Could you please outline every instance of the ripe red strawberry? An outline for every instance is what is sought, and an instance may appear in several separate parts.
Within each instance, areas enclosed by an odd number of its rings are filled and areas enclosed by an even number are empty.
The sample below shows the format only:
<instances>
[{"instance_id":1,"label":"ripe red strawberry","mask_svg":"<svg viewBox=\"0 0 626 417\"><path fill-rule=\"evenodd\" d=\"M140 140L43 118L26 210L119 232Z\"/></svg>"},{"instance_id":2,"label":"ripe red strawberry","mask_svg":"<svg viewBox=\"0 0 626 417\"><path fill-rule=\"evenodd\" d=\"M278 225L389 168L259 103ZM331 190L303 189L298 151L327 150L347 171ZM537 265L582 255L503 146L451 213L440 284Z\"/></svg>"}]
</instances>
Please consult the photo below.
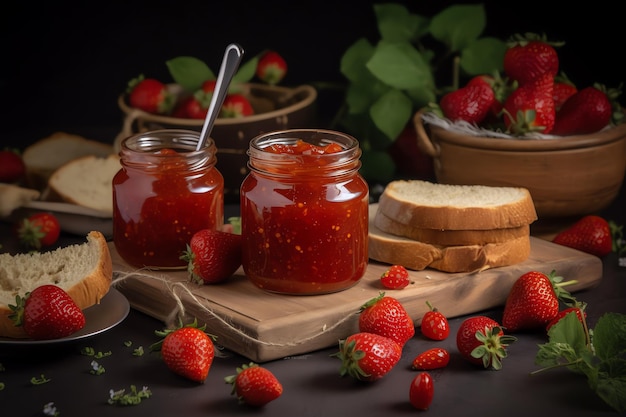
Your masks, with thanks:
<instances>
[{"instance_id":1,"label":"ripe red strawberry","mask_svg":"<svg viewBox=\"0 0 626 417\"><path fill-rule=\"evenodd\" d=\"M33 339L42 340L56 339L72 335L84 327L86 320L82 311L64 289L52 284L46 284L36 288L23 297L16 296L16 305L10 305L12 319L16 326L23 326L24 332Z\"/></svg>"},{"instance_id":2,"label":"ripe red strawberry","mask_svg":"<svg viewBox=\"0 0 626 417\"><path fill-rule=\"evenodd\" d=\"M256 70L256 74L259 79L266 83L273 85L277 84L285 77L287 70L287 64L283 57L275 51L267 51L260 57Z\"/></svg>"},{"instance_id":3,"label":"ripe red strawberry","mask_svg":"<svg viewBox=\"0 0 626 417\"><path fill-rule=\"evenodd\" d=\"M434 394L434 386L433 381L429 373L425 372L421 372L415 376L411 383L409 391L409 399L413 407L419 410L427 410L431 405Z\"/></svg>"},{"instance_id":4,"label":"ripe red strawberry","mask_svg":"<svg viewBox=\"0 0 626 417\"><path fill-rule=\"evenodd\" d=\"M233 118L249 116L254 114L254 110L249 100L243 94L237 93L233 93L227 95L224 100L220 113L220 117L229 118Z\"/></svg>"},{"instance_id":5,"label":"ripe red strawberry","mask_svg":"<svg viewBox=\"0 0 626 417\"><path fill-rule=\"evenodd\" d=\"M574 83L570 81L568 77L562 73L554 78L553 96L555 104L555 110L558 112L564 103L573 95L578 91Z\"/></svg>"},{"instance_id":6,"label":"ripe red strawberry","mask_svg":"<svg viewBox=\"0 0 626 417\"><path fill-rule=\"evenodd\" d=\"M505 125L508 131L514 134L521 135L528 133L535 132L546 134L552 131L555 121L555 105L553 96L554 84L554 80L552 74L544 74L529 82L520 86L508 96L503 107Z\"/></svg>"},{"instance_id":7,"label":"ripe red strawberry","mask_svg":"<svg viewBox=\"0 0 626 417\"><path fill-rule=\"evenodd\" d=\"M199 327L197 321L178 328L154 332L159 336L164 336L164 339L152 345L151 350L156 351L160 350L165 365L173 372L192 381L203 383L207 377L213 361L215 353L214 345L212 339L205 331L205 326Z\"/></svg>"},{"instance_id":8,"label":"ripe red strawberry","mask_svg":"<svg viewBox=\"0 0 626 417\"><path fill-rule=\"evenodd\" d=\"M414 336L415 332L414 322L401 303L395 298L386 296L383 291L380 295L370 300L361 306L359 314L359 331L378 334L389 338L395 341L401 348L410 339Z\"/></svg>"},{"instance_id":9,"label":"ripe red strawberry","mask_svg":"<svg viewBox=\"0 0 626 417\"><path fill-rule=\"evenodd\" d=\"M143 110L150 113L159 114L164 114L169 112L173 106L175 98L167 89L166 85L160 81L152 78L145 78L142 74L138 77L130 81L127 88L129 104L133 107Z\"/></svg>"},{"instance_id":10,"label":"ripe red strawberry","mask_svg":"<svg viewBox=\"0 0 626 417\"><path fill-rule=\"evenodd\" d=\"M496 101L494 91L489 82L481 76L476 76L467 85L454 91L445 94L441 99L439 105L444 116L453 121L457 121L461 120L477 125L483 122L488 115L494 102Z\"/></svg>"},{"instance_id":11,"label":"ripe red strawberry","mask_svg":"<svg viewBox=\"0 0 626 417\"><path fill-rule=\"evenodd\" d=\"M384 376L395 367L401 357L402 349L395 341L389 338L378 334L366 332L359 332L349 336L345 339L339 341L339 351L331 356L339 358L342 362L340 373L341 376L348 375L360 381L372 382L378 380Z\"/></svg>"},{"instance_id":12,"label":"ripe red strawberry","mask_svg":"<svg viewBox=\"0 0 626 417\"><path fill-rule=\"evenodd\" d=\"M572 299L571 295L565 290L560 287L574 282L573 281L561 282L563 277L558 277L554 271L547 275L537 271L529 271L520 276L514 283L506 299L502 320L503 326L510 332L542 328L558 314L560 300L566 302Z\"/></svg>"},{"instance_id":13,"label":"ripe red strawberry","mask_svg":"<svg viewBox=\"0 0 626 417\"><path fill-rule=\"evenodd\" d=\"M506 347L511 343L517 339L513 336L505 335L499 323L489 317L480 315L471 317L464 320L459 327L456 337L456 342L458 350L462 357L471 363L482 366L487 369L500 370L502 367L502 359L507 357Z\"/></svg>"},{"instance_id":14,"label":"ripe red strawberry","mask_svg":"<svg viewBox=\"0 0 626 417\"><path fill-rule=\"evenodd\" d=\"M273 373L267 369L252 362L248 364L244 364L236 369L236 374L225 377L225 382L232 385L231 395L236 395L240 403L244 403L253 406L260 407L276 399L282 395L283 391L282 385Z\"/></svg>"},{"instance_id":15,"label":"ripe red strawberry","mask_svg":"<svg viewBox=\"0 0 626 417\"><path fill-rule=\"evenodd\" d=\"M433 340L444 340L449 336L450 330L449 324L447 318L427 301L426 303L429 309L423 316L420 327L422 334L426 337Z\"/></svg>"},{"instance_id":16,"label":"ripe red strawberry","mask_svg":"<svg viewBox=\"0 0 626 417\"><path fill-rule=\"evenodd\" d=\"M559 233L553 238L553 242L562 245L570 247L599 257L603 257L609 254L612 250L613 243L611 226L605 219L600 216L594 215L586 215L580 219L570 227Z\"/></svg>"},{"instance_id":17,"label":"ripe red strawberry","mask_svg":"<svg viewBox=\"0 0 626 417\"><path fill-rule=\"evenodd\" d=\"M566 308L560 311L546 326L546 331L549 331L552 326L553 326L560 320L570 313L575 313L578 319L582 324L585 319L587 315L584 311L585 304L578 306L574 306Z\"/></svg>"},{"instance_id":18,"label":"ripe red strawberry","mask_svg":"<svg viewBox=\"0 0 626 417\"><path fill-rule=\"evenodd\" d=\"M14 183L23 178L26 172L26 167L21 155L17 150L4 149L0 151L0 182L5 183Z\"/></svg>"},{"instance_id":19,"label":"ripe red strawberry","mask_svg":"<svg viewBox=\"0 0 626 417\"><path fill-rule=\"evenodd\" d=\"M389 268L382 274L380 279L382 284L385 288L392 289L400 289L404 288L409 285L410 281L409 273L406 268L400 265L394 265Z\"/></svg>"},{"instance_id":20,"label":"ripe red strawberry","mask_svg":"<svg viewBox=\"0 0 626 417\"><path fill-rule=\"evenodd\" d=\"M566 101L556 115L556 119L552 134L566 136L566 135L585 134L596 132L607 126L611 122L613 114L613 102L620 93L617 89L607 90L605 86L596 83L594 86L585 88L577 92Z\"/></svg>"},{"instance_id":21,"label":"ripe red strawberry","mask_svg":"<svg viewBox=\"0 0 626 417\"><path fill-rule=\"evenodd\" d=\"M431 370L435 369L442 368L448 365L450 358L449 352L445 349L440 347L436 347L427 350L419 354L413 359L412 364L412 369L417 370Z\"/></svg>"},{"instance_id":22,"label":"ripe red strawberry","mask_svg":"<svg viewBox=\"0 0 626 417\"><path fill-rule=\"evenodd\" d=\"M548 42L545 36L529 33L524 36L516 35L509 40L509 47L505 53L503 63L504 71L511 80L516 80L521 86L530 82L547 73L551 78L557 75L559 67L559 59L556 51L555 46L561 46L561 43Z\"/></svg>"},{"instance_id":23,"label":"ripe red strawberry","mask_svg":"<svg viewBox=\"0 0 626 417\"><path fill-rule=\"evenodd\" d=\"M59 221L55 215L45 212L38 212L22 220L16 227L16 231L18 238L23 245L28 248L38 250L44 247L49 247L56 243L60 235L61 230Z\"/></svg>"},{"instance_id":24,"label":"ripe red strawberry","mask_svg":"<svg viewBox=\"0 0 626 417\"><path fill-rule=\"evenodd\" d=\"M242 261L242 239L240 234L225 232L220 230L204 229L194 233L186 250L180 258L188 262L187 268L191 281L200 284L214 284L222 282L231 277L240 266Z\"/></svg>"}]
</instances>

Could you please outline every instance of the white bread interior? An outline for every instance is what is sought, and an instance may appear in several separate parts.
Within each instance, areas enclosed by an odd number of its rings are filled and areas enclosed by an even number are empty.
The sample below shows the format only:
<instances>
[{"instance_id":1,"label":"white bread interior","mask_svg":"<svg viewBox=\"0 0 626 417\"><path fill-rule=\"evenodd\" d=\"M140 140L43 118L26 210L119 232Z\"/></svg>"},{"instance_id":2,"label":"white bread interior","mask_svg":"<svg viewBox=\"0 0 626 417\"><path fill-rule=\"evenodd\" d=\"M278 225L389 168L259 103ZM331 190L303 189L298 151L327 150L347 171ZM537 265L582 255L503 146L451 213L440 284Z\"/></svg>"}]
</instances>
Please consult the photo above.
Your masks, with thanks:
<instances>
[{"instance_id":1,"label":"white bread interior","mask_svg":"<svg viewBox=\"0 0 626 417\"><path fill-rule=\"evenodd\" d=\"M78 158L64 164L51 175L48 184L53 198L59 197L66 202L94 209L112 215L113 209L113 201L112 180L121 167L119 156L112 154L106 157L100 157L91 155Z\"/></svg>"},{"instance_id":2,"label":"white bread interior","mask_svg":"<svg viewBox=\"0 0 626 417\"><path fill-rule=\"evenodd\" d=\"M478 185L454 185L434 183L418 180L399 180L390 182L386 187L379 200L379 210L390 218L402 224L416 228L447 230L486 230L512 228L528 225L537 220L537 215L531 195L527 189L518 187L498 187Z\"/></svg>"},{"instance_id":3,"label":"white bread interior","mask_svg":"<svg viewBox=\"0 0 626 417\"><path fill-rule=\"evenodd\" d=\"M55 132L49 136L39 140L26 148L22 155L27 169L26 176L29 187L40 190L44 190L47 185L48 180L54 171L66 163L77 158L88 155L93 155L101 157L105 157L115 153L112 145L85 138L83 136L62 132Z\"/></svg>"},{"instance_id":4,"label":"white bread interior","mask_svg":"<svg viewBox=\"0 0 626 417\"><path fill-rule=\"evenodd\" d=\"M8 305L15 305L16 295L23 296L27 293L44 284L54 284L65 290L81 309L86 308L99 303L109 291L112 279L112 258L105 237L99 231L92 231L87 235L85 243L72 245L47 252L35 252L12 255L7 253L0 254L0 337L21 338L27 337L21 326L17 328L9 317L12 312Z\"/></svg>"}]
</instances>

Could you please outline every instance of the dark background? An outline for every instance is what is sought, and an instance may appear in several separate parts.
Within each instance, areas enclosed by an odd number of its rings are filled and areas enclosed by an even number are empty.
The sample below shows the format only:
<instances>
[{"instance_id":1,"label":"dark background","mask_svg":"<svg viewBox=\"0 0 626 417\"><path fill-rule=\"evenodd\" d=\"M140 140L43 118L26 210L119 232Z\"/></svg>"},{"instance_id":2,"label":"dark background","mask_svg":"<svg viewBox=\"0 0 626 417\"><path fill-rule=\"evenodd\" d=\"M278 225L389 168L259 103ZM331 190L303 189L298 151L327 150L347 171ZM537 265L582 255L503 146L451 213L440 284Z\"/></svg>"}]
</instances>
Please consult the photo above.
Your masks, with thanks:
<instances>
[{"instance_id":1,"label":"dark background","mask_svg":"<svg viewBox=\"0 0 626 417\"><path fill-rule=\"evenodd\" d=\"M57 130L81 134L88 131L91 138L110 142L121 127L122 115L115 101L130 79L140 74L171 81L164 62L177 56L188 55L203 59L217 74L225 46L233 41L243 46L247 56L252 56L267 48L279 51L289 63L289 72L282 85L292 86L304 83L329 82L345 82L339 71L340 56L358 37L365 36L374 41L378 38L372 6L374 1L277 1L202 1L182 1L86 2L80 5L75 2L14 2L10 12L2 13L2 41L3 47L0 83L3 129L0 139L2 143L31 142ZM621 63L623 59L623 19L608 1L602 0L575 7L570 1L560 5L551 3L550 12L544 9L545 1L510 2L491 0L483 2L487 13L486 34L504 39L516 32L546 33L550 39L567 41L559 51L562 69L581 87L597 81L615 88L626 78ZM429 17L455 3L479 3L470 1L401 1L412 11Z\"/></svg>"}]
</instances>

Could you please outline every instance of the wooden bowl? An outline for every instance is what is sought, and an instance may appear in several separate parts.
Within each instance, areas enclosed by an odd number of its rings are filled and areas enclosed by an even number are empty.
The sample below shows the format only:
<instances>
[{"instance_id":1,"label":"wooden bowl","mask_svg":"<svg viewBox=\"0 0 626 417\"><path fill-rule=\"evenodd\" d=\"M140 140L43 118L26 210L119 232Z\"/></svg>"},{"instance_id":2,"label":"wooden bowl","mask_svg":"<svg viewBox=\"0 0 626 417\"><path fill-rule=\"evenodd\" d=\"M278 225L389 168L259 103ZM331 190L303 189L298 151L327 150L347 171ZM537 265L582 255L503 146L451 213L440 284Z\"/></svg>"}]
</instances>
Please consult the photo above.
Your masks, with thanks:
<instances>
[{"instance_id":1,"label":"wooden bowl","mask_svg":"<svg viewBox=\"0 0 626 417\"><path fill-rule=\"evenodd\" d=\"M255 111L254 115L238 118L217 118L211 135L217 146L217 169L224 175L225 185L225 203L239 203L239 188L248 171L247 163L248 159L246 151L250 140L260 134L276 130L314 127L316 114L315 107L317 92L312 86L304 85L293 88L262 84L248 83L242 85L242 93L248 97ZM114 147L118 152L121 141L128 136L157 129L178 128L201 131L204 120L179 118L148 113L129 106L126 95L121 95L118 99L118 105L125 115L122 131L116 137ZM170 91L179 96L183 94L179 84L169 84Z\"/></svg>"},{"instance_id":2,"label":"wooden bowl","mask_svg":"<svg viewBox=\"0 0 626 417\"><path fill-rule=\"evenodd\" d=\"M608 206L616 197L622 184L626 168L626 123L596 133L552 139L517 139L470 136L450 131L435 125L423 125L421 110L413 117L419 148L433 158L435 176L438 182L453 184L475 184L499 186L519 186L527 188L533 198L539 219L573 217L594 213Z\"/></svg>"}]
</instances>

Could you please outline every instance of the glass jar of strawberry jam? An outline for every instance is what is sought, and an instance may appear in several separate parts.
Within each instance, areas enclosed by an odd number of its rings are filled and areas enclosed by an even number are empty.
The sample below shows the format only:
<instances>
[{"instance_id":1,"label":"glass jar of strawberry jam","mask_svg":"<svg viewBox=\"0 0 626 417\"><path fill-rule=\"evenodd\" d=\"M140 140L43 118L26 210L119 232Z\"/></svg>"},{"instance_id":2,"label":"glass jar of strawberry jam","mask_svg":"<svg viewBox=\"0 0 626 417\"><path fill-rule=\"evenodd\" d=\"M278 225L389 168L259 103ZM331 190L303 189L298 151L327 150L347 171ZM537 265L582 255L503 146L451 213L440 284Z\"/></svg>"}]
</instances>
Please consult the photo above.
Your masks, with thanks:
<instances>
[{"instance_id":1,"label":"glass jar of strawberry jam","mask_svg":"<svg viewBox=\"0 0 626 417\"><path fill-rule=\"evenodd\" d=\"M271 292L286 294L324 294L346 289L356 284L363 277L368 261L368 185L359 173L361 152L358 141L349 135L333 131L304 129L273 132L259 136L251 140L248 151L250 172L241 185L241 221L243 242L242 261L245 274L258 287Z\"/></svg>"},{"instance_id":2,"label":"glass jar of strawberry jam","mask_svg":"<svg viewBox=\"0 0 626 417\"><path fill-rule=\"evenodd\" d=\"M216 147L211 138L203 149L196 150L200 132L175 129L165 129L138 134L125 139L121 144L120 154L122 167L113 180L113 241L118 254L131 266L161 269L183 269L187 263L180 258L195 231L206 228L220 228L224 220L223 208L224 179L216 167Z\"/></svg>"}]
</instances>

